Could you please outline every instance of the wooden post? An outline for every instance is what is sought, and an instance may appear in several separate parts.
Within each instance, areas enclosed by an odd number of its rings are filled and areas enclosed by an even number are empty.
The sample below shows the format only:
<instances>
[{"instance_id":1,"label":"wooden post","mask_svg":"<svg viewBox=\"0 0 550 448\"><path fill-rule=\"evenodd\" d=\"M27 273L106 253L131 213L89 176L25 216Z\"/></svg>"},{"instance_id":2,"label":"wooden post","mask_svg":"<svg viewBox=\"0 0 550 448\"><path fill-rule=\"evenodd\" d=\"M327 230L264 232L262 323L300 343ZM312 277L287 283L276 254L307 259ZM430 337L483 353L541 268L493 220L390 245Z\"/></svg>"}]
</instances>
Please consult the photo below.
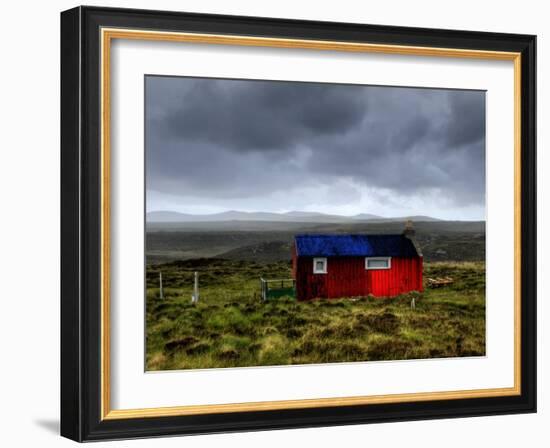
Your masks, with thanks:
<instances>
[{"instance_id":1,"label":"wooden post","mask_svg":"<svg viewBox=\"0 0 550 448\"><path fill-rule=\"evenodd\" d=\"M197 303L199 300L199 290L198 273L196 270L194 273L194 291L192 297L192 303Z\"/></svg>"},{"instance_id":2,"label":"wooden post","mask_svg":"<svg viewBox=\"0 0 550 448\"><path fill-rule=\"evenodd\" d=\"M163 290L162 273L163 272L159 271L159 281L160 295L160 299L163 300L164 298Z\"/></svg>"},{"instance_id":3,"label":"wooden post","mask_svg":"<svg viewBox=\"0 0 550 448\"><path fill-rule=\"evenodd\" d=\"M262 301L265 301L267 298L266 281L262 278L260 278L261 296Z\"/></svg>"}]
</instances>

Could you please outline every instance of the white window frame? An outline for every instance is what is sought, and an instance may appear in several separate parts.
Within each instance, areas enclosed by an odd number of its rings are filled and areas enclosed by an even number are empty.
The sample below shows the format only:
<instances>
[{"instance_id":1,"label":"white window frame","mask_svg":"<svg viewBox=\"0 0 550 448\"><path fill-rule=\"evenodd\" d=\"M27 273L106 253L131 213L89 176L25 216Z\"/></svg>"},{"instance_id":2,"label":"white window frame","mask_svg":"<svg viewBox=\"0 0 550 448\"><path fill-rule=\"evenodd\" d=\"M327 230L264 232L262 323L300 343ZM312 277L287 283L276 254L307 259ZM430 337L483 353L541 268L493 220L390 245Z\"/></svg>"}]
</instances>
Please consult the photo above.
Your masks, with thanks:
<instances>
[{"instance_id":1,"label":"white window frame","mask_svg":"<svg viewBox=\"0 0 550 448\"><path fill-rule=\"evenodd\" d=\"M391 269L391 257L365 257L365 269L368 270L380 270ZM387 261L387 267L369 267L369 264L368 266L370 260L377 261Z\"/></svg>"},{"instance_id":2,"label":"white window frame","mask_svg":"<svg viewBox=\"0 0 550 448\"><path fill-rule=\"evenodd\" d=\"M328 261L326 257L317 257L313 259L313 273L316 274L327 274L327 269ZM319 262L323 262L324 269L322 270L318 270L317 267L317 263Z\"/></svg>"}]
</instances>

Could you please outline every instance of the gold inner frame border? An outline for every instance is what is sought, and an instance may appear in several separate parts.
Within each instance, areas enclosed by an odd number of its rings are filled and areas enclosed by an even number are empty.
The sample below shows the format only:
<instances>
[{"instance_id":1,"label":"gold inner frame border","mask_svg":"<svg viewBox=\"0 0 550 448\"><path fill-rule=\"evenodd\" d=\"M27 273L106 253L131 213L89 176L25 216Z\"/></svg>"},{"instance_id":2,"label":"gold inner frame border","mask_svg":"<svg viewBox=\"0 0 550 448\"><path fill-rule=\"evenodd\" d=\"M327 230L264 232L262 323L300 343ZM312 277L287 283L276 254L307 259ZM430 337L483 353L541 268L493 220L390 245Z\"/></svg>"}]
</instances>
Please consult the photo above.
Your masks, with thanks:
<instances>
[{"instance_id":1,"label":"gold inner frame border","mask_svg":"<svg viewBox=\"0 0 550 448\"><path fill-rule=\"evenodd\" d=\"M101 336L100 345L101 367L101 420L193 415L206 414L329 407L390 403L511 396L521 394L521 181L521 53L463 49L312 40L174 32L165 32L133 29L101 28L101 67L101 247ZM120 39L266 47L391 54L513 61L514 65L514 387L502 388L360 396L218 404L126 409L111 409L110 364L110 216L110 132L111 128L110 109L110 83L111 43L113 39Z\"/></svg>"}]
</instances>

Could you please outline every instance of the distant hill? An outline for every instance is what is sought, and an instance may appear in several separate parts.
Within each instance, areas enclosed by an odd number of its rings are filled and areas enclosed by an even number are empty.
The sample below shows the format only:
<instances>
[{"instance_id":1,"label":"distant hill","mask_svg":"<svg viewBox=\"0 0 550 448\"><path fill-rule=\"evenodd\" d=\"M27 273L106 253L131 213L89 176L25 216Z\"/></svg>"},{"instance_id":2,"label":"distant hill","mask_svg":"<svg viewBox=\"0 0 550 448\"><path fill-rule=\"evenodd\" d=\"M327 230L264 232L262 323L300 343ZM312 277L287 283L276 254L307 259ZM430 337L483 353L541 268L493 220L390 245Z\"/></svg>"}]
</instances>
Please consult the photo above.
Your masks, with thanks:
<instances>
[{"instance_id":1,"label":"distant hill","mask_svg":"<svg viewBox=\"0 0 550 448\"><path fill-rule=\"evenodd\" d=\"M360 220L367 220L373 222L404 222L410 220L414 222L443 222L444 220L439 219L428 216L422 215L418 215L399 217L390 218L386 217L375 217L375 215L365 215L368 216L374 216L371 218L360 218Z\"/></svg>"},{"instance_id":2,"label":"distant hill","mask_svg":"<svg viewBox=\"0 0 550 448\"><path fill-rule=\"evenodd\" d=\"M382 219L386 219L381 216L376 215L372 214L362 213L353 216L351 217L355 220L363 220Z\"/></svg>"},{"instance_id":3,"label":"distant hill","mask_svg":"<svg viewBox=\"0 0 550 448\"><path fill-rule=\"evenodd\" d=\"M359 221L400 222L410 219L414 221L439 221L438 219L427 216L393 217L389 218L371 214L363 213L352 216L346 216L320 213L318 212L294 211L283 213L259 212L253 212L235 211L235 210L212 214L189 214L171 211L155 211L147 213L147 223L172 223L225 222L240 221L253 222L257 221L266 222L286 222L290 223L294 222L313 223L351 223Z\"/></svg>"}]
</instances>

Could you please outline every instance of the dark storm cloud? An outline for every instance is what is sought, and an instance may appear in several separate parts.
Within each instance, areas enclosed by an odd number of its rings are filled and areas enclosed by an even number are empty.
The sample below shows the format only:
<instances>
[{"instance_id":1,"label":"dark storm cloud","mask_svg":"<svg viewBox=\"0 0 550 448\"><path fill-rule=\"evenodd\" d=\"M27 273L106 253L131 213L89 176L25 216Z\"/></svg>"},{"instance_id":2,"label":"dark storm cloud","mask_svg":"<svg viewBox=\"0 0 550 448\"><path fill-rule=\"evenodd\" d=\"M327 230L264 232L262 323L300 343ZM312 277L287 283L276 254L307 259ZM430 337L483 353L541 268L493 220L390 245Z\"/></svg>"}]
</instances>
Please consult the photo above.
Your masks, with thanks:
<instances>
[{"instance_id":1,"label":"dark storm cloud","mask_svg":"<svg viewBox=\"0 0 550 448\"><path fill-rule=\"evenodd\" d=\"M485 96L477 92L470 92L452 91L448 93L450 99L449 104L450 114L445 131L446 143L451 147L474 143L484 138L485 134Z\"/></svg>"},{"instance_id":2,"label":"dark storm cloud","mask_svg":"<svg viewBox=\"0 0 550 448\"><path fill-rule=\"evenodd\" d=\"M147 189L182 196L202 198L224 197L236 199L257 196L346 179L358 186L392 191L400 195L420 197L435 190L457 206L469 205L484 206L485 185L485 92L260 81L245 81L155 77L146 79L146 127Z\"/></svg>"},{"instance_id":3,"label":"dark storm cloud","mask_svg":"<svg viewBox=\"0 0 550 448\"><path fill-rule=\"evenodd\" d=\"M237 151L264 150L289 150L293 145L318 135L331 135L344 133L358 125L364 117L366 109L366 100L352 87L294 83L188 80L189 85L176 108L169 110L159 128L164 134L182 138L189 142L218 144ZM155 95L153 86L150 99Z\"/></svg>"}]
</instances>

